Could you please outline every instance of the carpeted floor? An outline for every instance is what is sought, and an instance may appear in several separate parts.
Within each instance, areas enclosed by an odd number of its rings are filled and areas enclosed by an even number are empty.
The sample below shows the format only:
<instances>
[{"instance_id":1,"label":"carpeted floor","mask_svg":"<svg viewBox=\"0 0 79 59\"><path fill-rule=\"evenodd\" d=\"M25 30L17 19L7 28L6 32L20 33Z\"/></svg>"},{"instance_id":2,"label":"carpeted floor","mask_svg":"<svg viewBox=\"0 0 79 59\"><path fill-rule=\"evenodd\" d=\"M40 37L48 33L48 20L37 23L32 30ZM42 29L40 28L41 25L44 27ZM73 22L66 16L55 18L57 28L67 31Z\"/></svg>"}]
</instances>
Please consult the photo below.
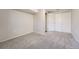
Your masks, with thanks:
<instances>
[{"instance_id":1,"label":"carpeted floor","mask_svg":"<svg viewBox=\"0 0 79 59\"><path fill-rule=\"evenodd\" d=\"M41 35L37 33L29 33L31 34L21 36L7 41L3 42L0 43L0 48L3 49L75 49L79 48L79 43L76 41L75 40L70 33L56 32L49 32L45 33L45 35Z\"/></svg>"}]
</instances>

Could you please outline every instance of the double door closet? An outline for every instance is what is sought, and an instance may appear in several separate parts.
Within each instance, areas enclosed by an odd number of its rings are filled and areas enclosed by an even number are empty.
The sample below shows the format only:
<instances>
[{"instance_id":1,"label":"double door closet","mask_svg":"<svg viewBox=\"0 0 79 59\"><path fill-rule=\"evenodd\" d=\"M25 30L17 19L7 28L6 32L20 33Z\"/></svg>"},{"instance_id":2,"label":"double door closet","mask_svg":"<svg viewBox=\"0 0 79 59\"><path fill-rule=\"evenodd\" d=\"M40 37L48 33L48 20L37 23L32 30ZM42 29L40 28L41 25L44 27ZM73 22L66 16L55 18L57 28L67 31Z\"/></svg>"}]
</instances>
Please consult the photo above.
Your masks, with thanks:
<instances>
[{"instance_id":1,"label":"double door closet","mask_svg":"<svg viewBox=\"0 0 79 59\"><path fill-rule=\"evenodd\" d=\"M63 12L61 13L47 13L46 16L46 31L48 32L52 31L65 32L71 33L71 12Z\"/></svg>"}]
</instances>

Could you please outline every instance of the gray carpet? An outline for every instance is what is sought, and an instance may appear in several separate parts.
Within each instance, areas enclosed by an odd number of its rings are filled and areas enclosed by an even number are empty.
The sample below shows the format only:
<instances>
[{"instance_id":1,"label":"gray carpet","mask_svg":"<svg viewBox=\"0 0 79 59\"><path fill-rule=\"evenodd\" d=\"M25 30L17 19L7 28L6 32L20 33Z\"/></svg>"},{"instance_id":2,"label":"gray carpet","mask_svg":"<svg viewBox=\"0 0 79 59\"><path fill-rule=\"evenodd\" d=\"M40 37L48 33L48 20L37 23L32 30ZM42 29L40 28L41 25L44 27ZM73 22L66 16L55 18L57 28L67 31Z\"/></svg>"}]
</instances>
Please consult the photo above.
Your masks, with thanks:
<instances>
[{"instance_id":1,"label":"gray carpet","mask_svg":"<svg viewBox=\"0 0 79 59\"><path fill-rule=\"evenodd\" d=\"M49 32L45 33L45 35L41 35L37 33L29 33L31 34L21 36L7 41L3 42L0 43L0 49L75 49L79 48L79 43L76 41L75 40L71 34L70 33L56 32Z\"/></svg>"}]
</instances>

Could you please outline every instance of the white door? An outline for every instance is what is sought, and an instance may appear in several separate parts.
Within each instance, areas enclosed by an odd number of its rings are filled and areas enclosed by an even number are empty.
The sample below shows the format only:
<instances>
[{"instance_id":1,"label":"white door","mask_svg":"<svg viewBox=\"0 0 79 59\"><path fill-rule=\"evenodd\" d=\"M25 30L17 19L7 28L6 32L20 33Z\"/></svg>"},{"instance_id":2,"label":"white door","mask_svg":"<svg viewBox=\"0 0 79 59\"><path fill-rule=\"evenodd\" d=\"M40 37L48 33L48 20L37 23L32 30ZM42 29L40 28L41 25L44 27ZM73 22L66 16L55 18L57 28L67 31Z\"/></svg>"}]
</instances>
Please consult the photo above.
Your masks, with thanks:
<instances>
[{"instance_id":1,"label":"white door","mask_svg":"<svg viewBox=\"0 0 79 59\"><path fill-rule=\"evenodd\" d=\"M51 13L47 14L47 31L55 31L55 15Z\"/></svg>"},{"instance_id":2,"label":"white door","mask_svg":"<svg viewBox=\"0 0 79 59\"><path fill-rule=\"evenodd\" d=\"M47 31L54 31L65 32L69 32L70 34L71 30L71 13L69 12L65 12L67 13L49 13L47 16Z\"/></svg>"},{"instance_id":3,"label":"white door","mask_svg":"<svg viewBox=\"0 0 79 59\"><path fill-rule=\"evenodd\" d=\"M60 13L56 14L55 15L55 31L63 32L62 31L62 14Z\"/></svg>"},{"instance_id":4,"label":"white door","mask_svg":"<svg viewBox=\"0 0 79 59\"><path fill-rule=\"evenodd\" d=\"M67 32L71 33L71 13L69 12L65 12L67 13L62 13L62 32Z\"/></svg>"}]
</instances>

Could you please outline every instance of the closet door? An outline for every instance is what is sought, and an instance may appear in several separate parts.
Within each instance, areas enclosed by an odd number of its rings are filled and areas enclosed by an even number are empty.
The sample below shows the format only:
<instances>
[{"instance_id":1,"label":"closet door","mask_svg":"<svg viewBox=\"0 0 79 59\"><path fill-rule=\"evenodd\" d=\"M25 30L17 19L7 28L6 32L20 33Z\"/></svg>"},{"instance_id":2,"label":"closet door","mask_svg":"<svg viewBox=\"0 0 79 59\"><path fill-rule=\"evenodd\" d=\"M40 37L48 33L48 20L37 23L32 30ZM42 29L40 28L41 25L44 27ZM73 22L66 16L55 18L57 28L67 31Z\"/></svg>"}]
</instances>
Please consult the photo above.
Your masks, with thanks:
<instances>
[{"instance_id":1,"label":"closet door","mask_svg":"<svg viewBox=\"0 0 79 59\"><path fill-rule=\"evenodd\" d=\"M55 31L55 15L52 13L48 13L47 16L47 31Z\"/></svg>"},{"instance_id":2,"label":"closet door","mask_svg":"<svg viewBox=\"0 0 79 59\"><path fill-rule=\"evenodd\" d=\"M66 32L71 33L71 13L70 12L66 12L64 13L60 13L56 14L56 18L55 21L56 19L55 23L56 22L55 26L55 30L61 32Z\"/></svg>"},{"instance_id":3,"label":"closet door","mask_svg":"<svg viewBox=\"0 0 79 59\"><path fill-rule=\"evenodd\" d=\"M60 13L56 13L55 16L55 31L63 32L62 31L62 26L63 28L62 19L62 14Z\"/></svg>"},{"instance_id":4,"label":"closet door","mask_svg":"<svg viewBox=\"0 0 79 59\"><path fill-rule=\"evenodd\" d=\"M51 13L47 15L47 31L53 31L66 32L71 33L71 13L70 12L66 12L64 13Z\"/></svg>"},{"instance_id":5,"label":"closet door","mask_svg":"<svg viewBox=\"0 0 79 59\"><path fill-rule=\"evenodd\" d=\"M67 13L62 13L62 23L63 27L62 28L62 32L66 32L71 33L71 13L69 12L65 12Z\"/></svg>"}]
</instances>

